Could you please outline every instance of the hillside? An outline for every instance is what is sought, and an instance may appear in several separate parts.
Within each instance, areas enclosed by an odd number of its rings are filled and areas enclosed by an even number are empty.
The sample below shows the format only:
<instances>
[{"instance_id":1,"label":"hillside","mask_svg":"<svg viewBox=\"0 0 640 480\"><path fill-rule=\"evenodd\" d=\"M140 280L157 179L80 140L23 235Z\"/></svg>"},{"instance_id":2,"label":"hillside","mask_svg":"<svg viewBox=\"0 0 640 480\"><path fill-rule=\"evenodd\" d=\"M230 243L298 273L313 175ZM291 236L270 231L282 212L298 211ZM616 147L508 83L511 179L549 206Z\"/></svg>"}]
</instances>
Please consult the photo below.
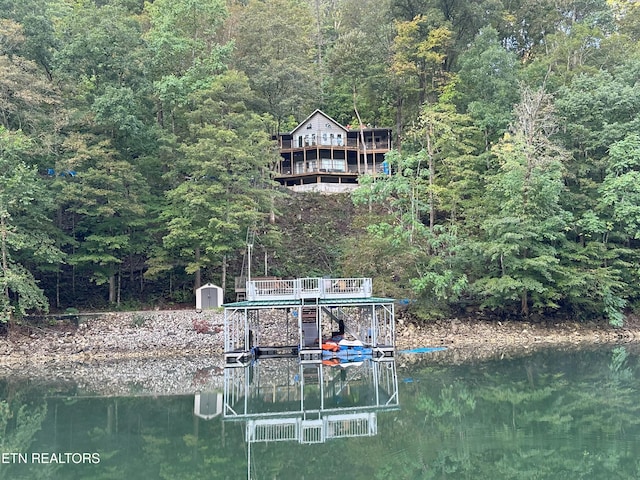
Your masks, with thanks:
<instances>
[{"instance_id":1,"label":"hillside","mask_svg":"<svg viewBox=\"0 0 640 480\"><path fill-rule=\"evenodd\" d=\"M280 276L347 275L373 277L378 294L401 299L420 320L475 317L525 320L554 318L619 324L640 305L640 187L640 87L640 3L627 1L380 0L104 1L1 0L0 18L0 324L16 323L28 313L73 309L94 311L169 308L193 304L194 288L208 282L225 285L228 299L234 297L231 279L242 272L249 237L255 231L254 271ZM351 203L344 197L288 197L279 189L283 183L312 182L323 175L360 182ZM277 143L287 133L288 146Z\"/></svg>"}]
</instances>

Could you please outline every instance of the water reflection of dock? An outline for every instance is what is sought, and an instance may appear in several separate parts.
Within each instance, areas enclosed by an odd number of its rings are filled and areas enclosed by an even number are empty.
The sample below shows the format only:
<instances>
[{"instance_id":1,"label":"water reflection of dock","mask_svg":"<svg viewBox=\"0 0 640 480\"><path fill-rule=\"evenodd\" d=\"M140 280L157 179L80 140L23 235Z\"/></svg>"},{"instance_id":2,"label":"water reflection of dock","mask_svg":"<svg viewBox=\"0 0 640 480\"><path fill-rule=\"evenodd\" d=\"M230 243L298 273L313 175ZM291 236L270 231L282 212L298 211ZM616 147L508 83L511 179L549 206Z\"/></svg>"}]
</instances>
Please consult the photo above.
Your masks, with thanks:
<instances>
[{"instance_id":1,"label":"water reflection of dock","mask_svg":"<svg viewBox=\"0 0 640 480\"><path fill-rule=\"evenodd\" d=\"M246 422L246 442L295 441L302 443L320 443L333 438L377 435L377 412L399 409L396 367L394 359L377 360L371 359L334 365L319 363L302 363L294 359L283 358L254 363L244 368L225 368L225 381L223 411L225 420Z\"/></svg>"},{"instance_id":2,"label":"water reflection of dock","mask_svg":"<svg viewBox=\"0 0 640 480\"><path fill-rule=\"evenodd\" d=\"M252 474L252 445L257 443L284 442L295 442L306 448L311 445L324 443L333 439L355 437L371 437L378 434L378 414L399 410L398 385L395 357L366 358L361 361L343 361L337 364L334 359L318 362L306 362L295 356L258 359L242 366L238 365L224 369L224 391L197 392L194 399L194 415L207 421L222 415L224 422L244 423L245 441L247 445L247 480L255 478Z\"/></svg>"}]
</instances>

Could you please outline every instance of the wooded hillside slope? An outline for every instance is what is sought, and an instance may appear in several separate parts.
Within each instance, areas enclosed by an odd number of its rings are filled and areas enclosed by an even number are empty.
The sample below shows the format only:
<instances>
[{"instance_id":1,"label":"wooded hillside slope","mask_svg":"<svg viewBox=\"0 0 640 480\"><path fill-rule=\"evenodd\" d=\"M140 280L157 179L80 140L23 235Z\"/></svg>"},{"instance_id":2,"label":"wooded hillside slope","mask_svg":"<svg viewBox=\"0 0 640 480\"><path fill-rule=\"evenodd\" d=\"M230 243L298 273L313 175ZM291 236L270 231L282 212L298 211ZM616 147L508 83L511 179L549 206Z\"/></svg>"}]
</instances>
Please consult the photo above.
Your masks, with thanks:
<instances>
[{"instance_id":1,"label":"wooded hillside slope","mask_svg":"<svg viewBox=\"0 0 640 480\"><path fill-rule=\"evenodd\" d=\"M0 321L6 322L32 311L193 304L193 288L208 281L225 286L228 299L233 299L233 277L241 274L248 236L255 239L256 267L278 276L374 276L376 293L401 298L422 319L461 313L522 317L549 315L622 323L624 312L637 306L640 295L640 3L629 0L264 0L0 0ZM364 178L353 196L293 195L274 184L272 170L278 155L272 135L288 131L318 107L343 125L360 123L393 127L395 149L387 156L392 175Z\"/></svg>"}]
</instances>

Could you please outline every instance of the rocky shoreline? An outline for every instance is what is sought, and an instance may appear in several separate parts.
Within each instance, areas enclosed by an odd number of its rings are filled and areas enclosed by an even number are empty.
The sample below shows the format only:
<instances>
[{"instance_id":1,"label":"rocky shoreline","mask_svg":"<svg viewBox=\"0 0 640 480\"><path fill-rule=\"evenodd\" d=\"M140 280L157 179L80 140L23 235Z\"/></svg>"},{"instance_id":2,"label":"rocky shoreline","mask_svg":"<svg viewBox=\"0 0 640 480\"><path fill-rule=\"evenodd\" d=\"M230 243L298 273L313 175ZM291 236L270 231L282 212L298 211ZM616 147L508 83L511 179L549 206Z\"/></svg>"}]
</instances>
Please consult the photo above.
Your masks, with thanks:
<instances>
[{"instance_id":1,"label":"rocky shoreline","mask_svg":"<svg viewBox=\"0 0 640 480\"><path fill-rule=\"evenodd\" d=\"M74 382L84 391L118 394L138 391L152 394L184 392L200 388L217 388L222 385L223 357L223 314L219 312L198 313L192 310L173 310L101 314L75 324L39 326L12 330L7 337L0 338L0 378L55 379ZM539 323L516 321L504 322L454 319L419 325L401 318L397 322L397 352L417 347L447 347L444 351L429 356L429 362L458 364L496 358L520 356L546 348L584 348L602 345L626 344L635 348L640 344L640 320L630 317L623 328L614 328L604 324L569 322L543 322ZM399 367L418 360L419 356L398 354Z\"/></svg>"},{"instance_id":2,"label":"rocky shoreline","mask_svg":"<svg viewBox=\"0 0 640 480\"><path fill-rule=\"evenodd\" d=\"M90 320L80 321L77 326L70 324L64 325L35 326L14 330L6 337L0 337L0 369L9 366L14 368L27 367L40 364L88 363L128 359L221 356L223 352L223 312L198 313L191 310L101 313ZM630 317L623 328L614 328L603 323L498 321L453 319L419 324L400 318L397 322L397 351L419 347L446 347L450 350L475 351L479 354L487 355L513 349L522 350L553 346L561 347L640 342L640 320Z\"/></svg>"}]
</instances>

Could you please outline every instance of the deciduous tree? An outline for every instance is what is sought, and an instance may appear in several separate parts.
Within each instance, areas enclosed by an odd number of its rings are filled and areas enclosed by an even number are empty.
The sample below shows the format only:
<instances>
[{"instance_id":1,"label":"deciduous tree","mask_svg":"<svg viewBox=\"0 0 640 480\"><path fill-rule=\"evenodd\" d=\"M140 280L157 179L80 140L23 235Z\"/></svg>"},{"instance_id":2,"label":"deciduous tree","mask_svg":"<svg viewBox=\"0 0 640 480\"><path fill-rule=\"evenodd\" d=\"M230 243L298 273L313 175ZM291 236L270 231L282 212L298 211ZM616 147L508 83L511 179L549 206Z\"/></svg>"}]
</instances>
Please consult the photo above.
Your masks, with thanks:
<instances>
[{"instance_id":1,"label":"deciduous tree","mask_svg":"<svg viewBox=\"0 0 640 480\"><path fill-rule=\"evenodd\" d=\"M474 123L484 132L485 145L487 149L500 138L507 128L512 118L513 109L519 98L518 73L518 62L515 54L508 51L500 44L497 31L491 27L486 27L479 32L470 48L459 57L459 69L454 89L459 94L458 103L462 109L474 119Z\"/></svg>"},{"instance_id":2,"label":"deciduous tree","mask_svg":"<svg viewBox=\"0 0 640 480\"><path fill-rule=\"evenodd\" d=\"M543 312L547 309L558 309L563 294L558 285L565 274L560 263L559 251L565 240L565 229L571 217L561 206L560 198L563 190L563 161L568 155L549 139L557 127L553 116L551 98L542 91L534 91L524 88L521 101L517 108L518 119L515 132L506 136L493 150L499 162L499 171L488 181L486 197L487 214L481 225L483 233L476 252L487 260L484 273L473 283L473 289L482 300L483 306L507 312L518 304L517 310L525 317L532 311Z\"/></svg>"},{"instance_id":3,"label":"deciduous tree","mask_svg":"<svg viewBox=\"0 0 640 480\"><path fill-rule=\"evenodd\" d=\"M236 42L236 49L234 53L234 65L247 75L252 89L256 92L259 103L255 105L256 110L271 114L276 121L275 131L279 131L282 124L290 115L302 119L317 106L316 100L320 91L315 70L316 50L314 46L314 16L308 4L293 0L274 0L267 2L252 0L243 11L237 25Z\"/></svg>"},{"instance_id":4,"label":"deciduous tree","mask_svg":"<svg viewBox=\"0 0 640 480\"><path fill-rule=\"evenodd\" d=\"M201 271L206 268L225 272L225 256L243 248L246 231L261 223L271 207L270 171L277 154L268 134L269 119L247 110L246 102L252 97L246 77L239 72L229 71L212 80L210 87L192 95L192 110L189 116L192 127L190 136L180 149L181 156L174 169L167 174L174 186L167 194L168 205L162 215L167 224L167 233L164 237L164 246L186 262L186 272L195 275L194 287L199 288Z\"/></svg>"},{"instance_id":5,"label":"deciduous tree","mask_svg":"<svg viewBox=\"0 0 640 480\"><path fill-rule=\"evenodd\" d=\"M4 323L33 309L48 311L48 302L37 282L34 269L40 265L62 261L62 255L52 240L51 222L47 216L52 206L51 197L35 169L28 164L28 153L32 146L29 138L19 131L12 131L0 126L0 322Z\"/></svg>"},{"instance_id":6,"label":"deciduous tree","mask_svg":"<svg viewBox=\"0 0 640 480\"><path fill-rule=\"evenodd\" d=\"M70 264L87 273L87 277L98 285L108 285L108 299L110 303L120 303L118 280L122 262L127 256L139 247L131 240L136 231L144 228L148 223L146 219L148 188L145 180L133 165L120 157L107 141L88 135L74 135L67 138L60 160L56 166L56 171L68 174L56 176L57 186L60 190L60 204L65 215L73 216L72 229L69 233L73 240L73 249L68 257Z\"/></svg>"}]
</instances>

